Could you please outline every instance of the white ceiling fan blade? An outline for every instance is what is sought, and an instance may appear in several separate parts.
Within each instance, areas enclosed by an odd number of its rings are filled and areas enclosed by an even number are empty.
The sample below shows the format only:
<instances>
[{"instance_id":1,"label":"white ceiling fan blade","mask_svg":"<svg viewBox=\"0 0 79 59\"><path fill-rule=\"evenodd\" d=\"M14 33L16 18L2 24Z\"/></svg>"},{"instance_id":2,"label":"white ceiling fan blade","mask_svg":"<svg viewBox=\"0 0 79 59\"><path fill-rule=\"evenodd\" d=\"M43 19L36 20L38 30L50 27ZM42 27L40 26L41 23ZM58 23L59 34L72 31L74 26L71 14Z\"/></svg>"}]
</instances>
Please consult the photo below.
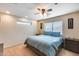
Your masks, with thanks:
<instances>
[{"instance_id":1,"label":"white ceiling fan blade","mask_svg":"<svg viewBox=\"0 0 79 59\"><path fill-rule=\"evenodd\" d=\"M34 13L34 15L41 14L39 13Z\"/></svg>"}]
</instances>

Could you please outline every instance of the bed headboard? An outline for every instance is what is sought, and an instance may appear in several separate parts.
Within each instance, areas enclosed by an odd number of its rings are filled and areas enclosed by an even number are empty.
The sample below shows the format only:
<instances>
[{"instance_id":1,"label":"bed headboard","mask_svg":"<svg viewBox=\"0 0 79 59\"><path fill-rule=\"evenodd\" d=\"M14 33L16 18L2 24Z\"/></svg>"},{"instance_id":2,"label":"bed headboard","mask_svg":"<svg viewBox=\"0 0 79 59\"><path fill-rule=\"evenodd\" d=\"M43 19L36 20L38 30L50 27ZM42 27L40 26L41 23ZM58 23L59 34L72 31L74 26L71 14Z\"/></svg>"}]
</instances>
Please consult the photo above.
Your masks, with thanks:
<instances>
[{"instance_id":1,"label":"bed headboard","mask_svg":"<svg viewBox=\"0 0 79 59\"><path fill-rule=\"evenodd\" d=\"M63 33L63 21L56 21L56 22L44 23L43 30L43 31L48 32L60 32L61 36Z\"/></svg>"}]
</instances>

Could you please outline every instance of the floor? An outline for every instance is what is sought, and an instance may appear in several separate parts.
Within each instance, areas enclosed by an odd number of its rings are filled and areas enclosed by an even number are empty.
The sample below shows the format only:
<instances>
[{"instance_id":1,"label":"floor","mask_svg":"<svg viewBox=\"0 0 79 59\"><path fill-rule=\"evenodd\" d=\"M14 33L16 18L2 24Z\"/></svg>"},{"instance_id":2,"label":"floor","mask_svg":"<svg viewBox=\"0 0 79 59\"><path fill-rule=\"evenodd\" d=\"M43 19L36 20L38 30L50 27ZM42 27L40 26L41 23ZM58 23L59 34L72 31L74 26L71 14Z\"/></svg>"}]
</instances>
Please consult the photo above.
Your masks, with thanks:
<instances>
[{"instance_id":1,"label":"floor","mask_svg":"<svg viewBox=\"0 0 79 59\"><path fill-rule=\"evenodd\" d=\"M18 44L18 45L10 47L4 49L4 56L37 56L37 54L36 54L30 49L23 44Z\"/></svg>"},{"instance_id":2,"label":"floor","mask_svg":"<svg viewBox=\"0 0 79 59\"><path fill-rule=\"evenodd\" d=\"M18 44L18 45L10 47L4 49L4 56L39 56L35 53L30 49L23 44ZM79 54L73 52L63 49L62 49L60 53L59 52L58 56L79 56Z\"/></svg>"}]
</instances>

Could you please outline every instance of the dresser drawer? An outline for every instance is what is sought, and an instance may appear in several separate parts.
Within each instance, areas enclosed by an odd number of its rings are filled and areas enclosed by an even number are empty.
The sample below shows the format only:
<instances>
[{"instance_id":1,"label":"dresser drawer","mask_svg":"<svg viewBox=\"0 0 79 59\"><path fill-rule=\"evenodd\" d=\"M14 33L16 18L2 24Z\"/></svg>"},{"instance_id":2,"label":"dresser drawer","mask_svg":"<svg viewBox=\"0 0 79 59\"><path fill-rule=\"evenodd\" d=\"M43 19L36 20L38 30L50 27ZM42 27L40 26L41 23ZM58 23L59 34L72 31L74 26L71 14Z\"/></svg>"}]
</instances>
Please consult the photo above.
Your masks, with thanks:
<instances>
[{"instance_id":1,"label":"dresser drawer","mask_svg":"<svg viewBox=\"0 0 79 59\"><path fill-rule=\"evenodd\" d=\"M66 37L65 42L65 49L78 53L79 53L79 41L71 40L73 39L67 39Z\"/></svg>"}]
</instances>

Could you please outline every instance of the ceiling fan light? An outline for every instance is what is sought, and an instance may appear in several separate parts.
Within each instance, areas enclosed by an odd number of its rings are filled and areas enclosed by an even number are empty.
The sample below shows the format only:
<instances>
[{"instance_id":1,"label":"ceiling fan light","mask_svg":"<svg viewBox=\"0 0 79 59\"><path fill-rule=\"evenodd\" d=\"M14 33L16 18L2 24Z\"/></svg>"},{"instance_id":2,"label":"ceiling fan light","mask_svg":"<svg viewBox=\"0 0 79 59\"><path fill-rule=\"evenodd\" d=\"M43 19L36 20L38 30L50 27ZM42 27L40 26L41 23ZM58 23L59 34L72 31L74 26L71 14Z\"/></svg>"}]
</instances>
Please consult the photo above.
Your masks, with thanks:
<instances>
[{"instance_id":1,"label":"ceiling fan light","mask_svg":"<svg viewBox=\"0 0 79 59\"><path fill-rule=\"evenodd\" d=\"M45 11L45 9L42 9L42 15L44 15Z\"/></svg>"}]
</instances>

